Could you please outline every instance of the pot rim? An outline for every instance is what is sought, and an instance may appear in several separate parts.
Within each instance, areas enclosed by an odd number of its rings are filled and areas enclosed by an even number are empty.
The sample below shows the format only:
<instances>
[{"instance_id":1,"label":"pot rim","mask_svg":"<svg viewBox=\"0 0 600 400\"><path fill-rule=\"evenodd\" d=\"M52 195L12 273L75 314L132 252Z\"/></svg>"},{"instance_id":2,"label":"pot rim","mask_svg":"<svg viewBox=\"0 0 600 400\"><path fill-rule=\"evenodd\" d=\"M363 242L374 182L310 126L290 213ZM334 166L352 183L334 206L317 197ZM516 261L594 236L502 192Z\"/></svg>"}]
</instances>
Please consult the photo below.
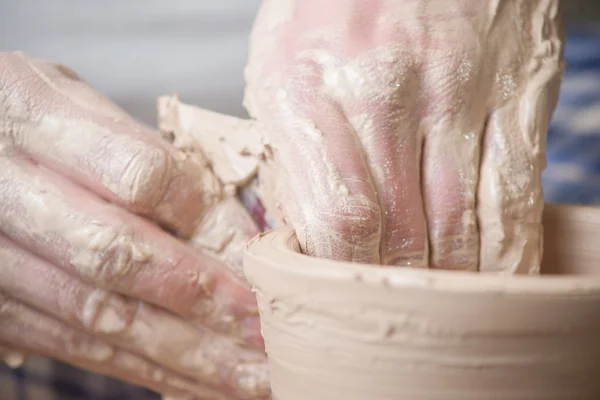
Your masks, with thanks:
<instances>
[{"instance_id":1,"label":"pot rim","mask_svg":"<svg viewBox=\"0 0 600 400\"><path fill-rule=\"evenodd\" d=\"M524 275L482 274L477 272L427 269L373 265L320 259L300 253L300 247L294 231L290 228L282 228L260 234L248 242L245 250L244 259L245 269L256 270L256 265L261 265L293 279L295 277L317 278L323 280L361 282L367 285L384 285L392 289L416 289L432 291L447 291L452 292L527 295L600 295L600 275ZM257 276L262 274L252 274L252 280L256 280ZM593 210L600 215L600 207ZM250 282L260 287L260 282ZM572 208L566 205L565 210Z\"/></svg>"}]
</instances>

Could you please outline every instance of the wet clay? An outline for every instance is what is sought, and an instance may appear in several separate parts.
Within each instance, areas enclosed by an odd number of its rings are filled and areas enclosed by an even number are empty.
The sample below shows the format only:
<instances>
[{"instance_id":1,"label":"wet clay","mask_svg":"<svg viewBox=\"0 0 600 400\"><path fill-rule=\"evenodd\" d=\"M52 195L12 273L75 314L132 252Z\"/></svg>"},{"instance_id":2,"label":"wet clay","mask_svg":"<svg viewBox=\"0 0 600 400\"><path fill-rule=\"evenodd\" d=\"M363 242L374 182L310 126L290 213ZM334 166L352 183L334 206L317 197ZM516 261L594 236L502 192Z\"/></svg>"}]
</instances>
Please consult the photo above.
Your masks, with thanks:
<instances>
[{"instance_id":1,"label":"wet clay","mask_svg":"<svg viewBox=\"0 0 600 400\"><path fill-rule=\"evenodd\" d=\"M260 132L260 124L256 121L221 114L181 102L176 95L160 97L157 102L159 126L163 134L171 135L169 139L175 147L188 155L202 158L229 194L237 197L231 201L241 200L262 230L286 225L275 196L275 182L273 162L269 144ZM231 252L240 251L245 243L238 240L237 245ZM224 237L221 232L214 237ZM236 212L240 213L238 204Z\"/></svg>"},{"instance_id":2,"label":"wet clay","mask_svg":"<svg viewBox=\"0 0 600 400\"><path fill-rule=\"evenodd\" d=\"M467 272L369 266L313 258L300 254L298 242L291 230L279 230L257 237L248 245L245 255L245 272L256 291L269 361L274 399L283 400L398 400L562 399L600 399L600 257L596 239L600 230L600 208L546 206L544 214L546 253L541 276L500 276Z\"/></svg>"},{"instance_id":3,"label":"wet clay","mask_svg":"<svg viewBox=\"0 0 600 400\"><path fill-rule=\"evenodd\" d=\"M206 210L202 219L197 225L189 241L193 245L221 259L239 275L243 276L240 255L248 239L257 234L264 226L257 226L237 195L237 187L246 186L255 178L258 171L263 147L252 122L224 115L181 103L176 96L163 96L157 100L159 129L181 154L195 161L198 166L214 179L216 188L208 188L217 193L216 199Z\"/></svg>"}]
</instances>

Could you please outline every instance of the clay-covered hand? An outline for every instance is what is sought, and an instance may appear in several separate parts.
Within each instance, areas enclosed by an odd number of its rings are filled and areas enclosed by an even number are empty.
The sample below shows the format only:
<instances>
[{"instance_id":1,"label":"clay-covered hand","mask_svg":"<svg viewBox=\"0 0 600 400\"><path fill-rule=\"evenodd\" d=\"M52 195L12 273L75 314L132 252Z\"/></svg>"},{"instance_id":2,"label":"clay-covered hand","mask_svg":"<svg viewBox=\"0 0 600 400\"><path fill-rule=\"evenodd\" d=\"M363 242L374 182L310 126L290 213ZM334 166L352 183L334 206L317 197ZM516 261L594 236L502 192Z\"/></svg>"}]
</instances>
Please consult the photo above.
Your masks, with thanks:
<instances>
[{"instance_id":1,"label":"clay-covered hand","mask_svg":"<svg viewBox=\"0 0 600 400\"><path fill-rule=\"evenodd\" d=\"M269 386L254 297L245 281L214 254L185 244L184 239L193 239L228 196L219 182L199 159L177 151L154 131L143 127L87 85L71 71L59 65L29 58L21 53L0 53L0 348L11 363L18 361L19 352L53 357L89 370L107 374L169 394L204 399L253 399L269 397ZM230 220L220 220L222 230L228 227L251 238L258 230L240 205L231 209ZM170 235L159 225L178 235Z\"/></svg>"},{"instance_id":2,"label":"clay-covered hand","mask_svg":"<svg viewBox=\"0 0 600 400\"><path fill-rule=\"evenodd\" d=\"M274 152L277 167L278 197L284 213L297 232L304 251L312 255L363 262L455 269L503 270L510 272L536 272L540 262L542 197L541 184L547 127L557 100L562 70L563 45L557 0L331 0L264 0L253 32L247 78L246 104L252 116L260 122Z\"/></svg>"}]
</instances>

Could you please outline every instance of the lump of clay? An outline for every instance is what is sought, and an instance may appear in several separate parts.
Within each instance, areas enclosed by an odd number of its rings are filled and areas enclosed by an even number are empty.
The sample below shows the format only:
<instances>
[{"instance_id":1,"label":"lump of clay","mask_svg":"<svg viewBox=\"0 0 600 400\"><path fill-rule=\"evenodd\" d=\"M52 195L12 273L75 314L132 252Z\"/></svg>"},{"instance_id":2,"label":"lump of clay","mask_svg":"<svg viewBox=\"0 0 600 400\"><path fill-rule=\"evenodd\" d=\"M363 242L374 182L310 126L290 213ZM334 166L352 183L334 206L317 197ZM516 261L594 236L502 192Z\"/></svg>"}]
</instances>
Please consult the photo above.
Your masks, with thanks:
<instances>
[{"instance_id":1,"label":"lump of clay","mask_svg":"<svg viewBox=\"0 0 600 400\"><path fill-rule=\"evenodd\" d=\"M211 187L206 188L214 200L204 212L203 217L189 240L191 244L221 259L239 275L243 277L242 266L242 253L247 241L259 233L265 227L257 225L256 219L264 220L264 208L258 197L252 204L249 200L246 208L239 199L238 189L249 185L256 178L263 146L258 135L251 122L219 114L181 103L176 96L165 96L158 99L158 111L159 127L163 136L173 144L183 157L192 158L200 168L204 169L206 174L211 176Z\"/></svg>"},{"instance_id":2,"label":"lump of clay","mask_svg":"<svg viewBox=\"0 0 600 400\"><path fill-rule=\"evenodd\" d=\"M236 193L261 230L286 225L273 194L275 190L269 146L265 142L255 121L242 119L221 114L183 103L175 96L163 96L158 99L158 117L160 130L169 137L175 147L186 153L201 153L222 184L232 193Z\"/></svg>"}]
</instances>

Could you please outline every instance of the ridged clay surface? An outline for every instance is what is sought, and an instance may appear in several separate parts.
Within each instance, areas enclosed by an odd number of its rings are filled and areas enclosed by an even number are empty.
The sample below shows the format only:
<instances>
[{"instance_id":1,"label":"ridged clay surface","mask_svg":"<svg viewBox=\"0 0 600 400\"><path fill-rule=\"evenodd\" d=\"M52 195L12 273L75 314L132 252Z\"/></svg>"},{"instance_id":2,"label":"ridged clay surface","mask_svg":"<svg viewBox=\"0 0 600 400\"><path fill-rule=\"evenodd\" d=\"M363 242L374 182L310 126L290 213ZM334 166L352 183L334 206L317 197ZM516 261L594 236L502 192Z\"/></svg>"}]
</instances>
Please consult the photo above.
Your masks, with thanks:
<instances>
[{"instance_id":1,"label":"ridged clay surface","mask_svg":"<svg viewBox=\"0 0 600 400\"><path fill-rule=\"evenodd\" d=\"M592 399L600 397L600 247L597 243L600 231L600 208L547 206L544 214L546 254L541 276L514 276L464 272L385 267L345 263L313 258L300 254L297 240L291 230L278 230L256 238L248 246L245 256L245 273L256 290L270 366L273 395L278 400L397 400L470 400L496 399L511 400Z\"/></svg>"}]
</instances>

